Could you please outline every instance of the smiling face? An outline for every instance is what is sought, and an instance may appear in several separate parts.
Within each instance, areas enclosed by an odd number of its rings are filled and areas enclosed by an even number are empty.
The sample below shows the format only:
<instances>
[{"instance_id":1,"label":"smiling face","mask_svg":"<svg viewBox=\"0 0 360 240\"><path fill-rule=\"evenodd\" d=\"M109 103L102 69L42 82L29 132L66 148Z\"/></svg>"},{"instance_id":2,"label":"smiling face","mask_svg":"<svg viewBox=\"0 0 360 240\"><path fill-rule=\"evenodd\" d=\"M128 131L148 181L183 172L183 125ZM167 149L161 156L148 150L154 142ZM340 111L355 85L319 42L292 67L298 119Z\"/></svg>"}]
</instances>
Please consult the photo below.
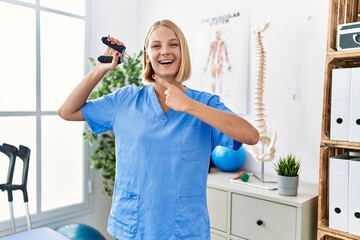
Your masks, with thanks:
<instances>
[{"instance_id":1,"label":"smiling face","mask_svg":"<svg viewBox=\"0 0 360 240\"><path fill-rule=\"evenodd\" d=\"M146 50L146 59L147 63L151 63L153 69L155 74L164 79L175 80L177 73L178 73L181 61L181 51L180 44L179 40L173 31L169 28L165 26L159 26L149 35L148 44Z\"/></svg>"},{"instance_id":2,"label":"smiling face","mask_svg":"<svg viewBox=\"0 0 360 240\"><path fill-rule=\"evenodd\" d=\"M191 72L191 63L188 45L185 36L179 27L173 22L164 18L163 20L157 21L151 26L145 38L144 44L143 65L143 76L145 81L150 83L155 82L151 75L155 74L164 76L171 81L175 80L178 82L183 82L190 78Z\"/></svg>"}]
</instances>

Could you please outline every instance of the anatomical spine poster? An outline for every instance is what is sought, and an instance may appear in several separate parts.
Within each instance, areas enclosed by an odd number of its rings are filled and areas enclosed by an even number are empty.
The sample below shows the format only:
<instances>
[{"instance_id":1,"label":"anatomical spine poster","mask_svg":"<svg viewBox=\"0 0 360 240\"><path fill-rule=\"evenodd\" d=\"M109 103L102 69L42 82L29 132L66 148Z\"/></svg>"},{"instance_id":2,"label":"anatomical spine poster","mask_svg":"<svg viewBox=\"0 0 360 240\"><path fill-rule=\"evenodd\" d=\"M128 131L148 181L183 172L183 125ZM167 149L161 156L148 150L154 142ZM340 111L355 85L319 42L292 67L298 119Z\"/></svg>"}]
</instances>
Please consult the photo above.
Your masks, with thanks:
<instances>
[{"instance_id":1,"label":"anatomical spine poster","mask_svg":"<svg viewBox=\"0 0 360 240\"><path fill-rule=\"evenodd\" d=\"M249 70L250 34L250 14L248 9L244 9L237 11L232 11L222 14L215 14L212 16L202 18L197 24L196 41L195 67L194 72L196 76L192 84L196 88L218 95L223 102L232 110L238 114L248 114L248 94Z\"/></svg>"}]
</instances>

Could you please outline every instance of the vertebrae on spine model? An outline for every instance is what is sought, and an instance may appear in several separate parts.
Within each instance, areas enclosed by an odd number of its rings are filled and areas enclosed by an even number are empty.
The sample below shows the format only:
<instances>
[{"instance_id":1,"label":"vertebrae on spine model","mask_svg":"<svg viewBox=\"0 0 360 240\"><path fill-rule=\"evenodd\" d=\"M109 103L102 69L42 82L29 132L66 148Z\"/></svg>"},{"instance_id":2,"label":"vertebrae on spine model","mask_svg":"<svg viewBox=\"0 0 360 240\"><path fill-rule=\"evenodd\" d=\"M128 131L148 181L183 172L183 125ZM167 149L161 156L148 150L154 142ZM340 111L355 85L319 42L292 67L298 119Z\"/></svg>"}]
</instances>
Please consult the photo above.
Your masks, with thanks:
<instances>
[{"instance_id":1,"label":"vertebrae on spine model","mask_svg":"<svg viewBox=\"0 0 360 240\"><path fill-rule=\"evenodd\" d=\"M258 129L260 136L260 146L257 145L250 147L251 153L256 160L265 162L274 160L275 155L275 151L276 151L274 147L276 139L276 132L275 128L271 127L268 128L266 124L265 106L263 102L264 86L265 73L266 65L266 58L265 51L262 40L262 33L269 27L270 21L268 20L259 30L255 31L257 43L256 55L257 59L257 79L255 84L254 99L254 108L253 110L255 122L254 126Z\"/></svg>"}]
</instances>

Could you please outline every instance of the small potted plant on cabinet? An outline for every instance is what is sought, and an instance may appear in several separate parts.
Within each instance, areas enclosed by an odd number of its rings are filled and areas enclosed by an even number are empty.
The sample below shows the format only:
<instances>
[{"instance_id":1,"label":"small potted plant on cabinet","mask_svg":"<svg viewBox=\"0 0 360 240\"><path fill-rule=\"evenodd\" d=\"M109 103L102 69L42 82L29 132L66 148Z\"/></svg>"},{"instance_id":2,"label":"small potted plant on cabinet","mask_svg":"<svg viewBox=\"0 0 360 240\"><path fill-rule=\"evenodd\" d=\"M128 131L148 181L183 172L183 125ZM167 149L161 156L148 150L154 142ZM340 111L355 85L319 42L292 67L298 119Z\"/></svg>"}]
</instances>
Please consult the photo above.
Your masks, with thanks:
<instances>
[{"instance_id":1,"label":"small potted plant on cabinet","mask_svg":"<svg viewBox=\"0 0 360 240\"><path fill-rule=\"evenodd\" d=\"M299 180L299 173L301 165L301 163L294 154L287 154L287 155L279 158L277 163L274 163L274 168L278 175L278 192L280 195L291 196L295 196L297 195Z\"/></svg>"}]
</instances>

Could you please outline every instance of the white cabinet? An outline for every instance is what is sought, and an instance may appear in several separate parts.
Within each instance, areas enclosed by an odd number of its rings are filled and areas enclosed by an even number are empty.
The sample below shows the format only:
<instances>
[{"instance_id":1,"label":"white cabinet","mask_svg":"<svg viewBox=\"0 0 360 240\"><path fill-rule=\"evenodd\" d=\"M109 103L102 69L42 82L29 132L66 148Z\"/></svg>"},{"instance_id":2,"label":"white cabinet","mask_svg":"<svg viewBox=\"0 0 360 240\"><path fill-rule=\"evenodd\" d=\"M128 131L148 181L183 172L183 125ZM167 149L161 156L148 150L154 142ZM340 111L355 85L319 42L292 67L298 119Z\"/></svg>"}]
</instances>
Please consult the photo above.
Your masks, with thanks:
<instances>
[{"instance_id":1,"label":"white cabinet","mask_svg":"<svg viewBox=\"0 0 360 240\"><path fill-rule=\"evenodd\" d=\"M209 212L209 216L212 221L211 222L211 226L212 228L220 231L225 232L227 231L227 222L228 216L227 211L228 205L227 196L227 192L225 191L209 188L207 190L207 196L208 202L207 200L208 208L212 210Z\"/></svg>"},{"instance_id":2,"label":"white cabinet","mask_svg":"<svg viewBox=\"0 0 360 240\"><path fill-rule=\"evenodd\" d=\"M267 190L250 186L229 182L237 173L227 173L214 170L208 176L207 198L211 229L211 240L238 240L242 239L259 240L311 240L316 239L317 220L317 184L307 184L300 182L298 195L292 197L279 195L277 191Z\"/></svg>"},{"instance_id":3,"label":"white cabinet","mask_svg":"<svg viewBox=\"0 0 360 240\"><path fill-rule=\"evenodd\" d=\"M295 207L255 198L237 194L232 194L232 203L231 226L231 234L240 237L247 239L269 239L270 235L272 239L281 240L296 240L296 209Z\"/></svg>"},{"instance_id":4,"label":"white cabinet","mask_svg":"<svg viewBox=\"0 0 360 240\"><path fill-rule=\"evenodd\" d=\"M211 232L211 240L226 240L226 237L220 235L214 234L216 233Z\"/></svg>"}]
</instances>

